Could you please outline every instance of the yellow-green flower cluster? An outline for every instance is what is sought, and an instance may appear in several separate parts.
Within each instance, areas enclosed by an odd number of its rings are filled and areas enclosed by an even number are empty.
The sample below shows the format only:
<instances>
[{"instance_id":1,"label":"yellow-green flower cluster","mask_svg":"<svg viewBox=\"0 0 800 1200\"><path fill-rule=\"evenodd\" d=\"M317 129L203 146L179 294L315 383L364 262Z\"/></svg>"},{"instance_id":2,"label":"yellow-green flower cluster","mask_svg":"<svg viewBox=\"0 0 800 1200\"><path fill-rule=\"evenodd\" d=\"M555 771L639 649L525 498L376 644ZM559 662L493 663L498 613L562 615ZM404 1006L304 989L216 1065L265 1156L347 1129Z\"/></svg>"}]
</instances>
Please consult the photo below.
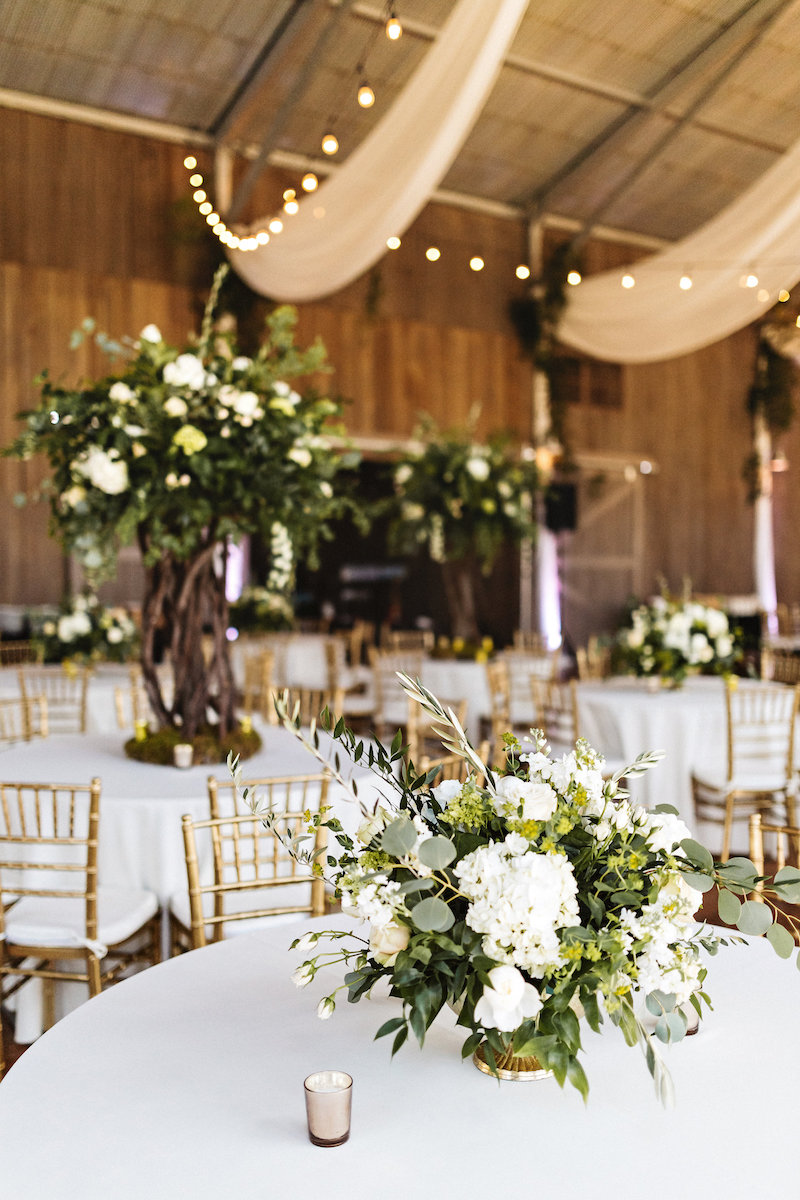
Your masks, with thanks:
<instances>
[{"instance_id":1,"label":"yellow-green flower cluster","mask_svg":"<svg viewBox=\"0 0 800 1200\"><path fill-rule=\"evenodd\" d=\"M173 435L173 444L183 450L186 455L190 456L203 450L207 444L207 437L201 430L190 424L185 424Z\"/></svg>"}]
</instances>

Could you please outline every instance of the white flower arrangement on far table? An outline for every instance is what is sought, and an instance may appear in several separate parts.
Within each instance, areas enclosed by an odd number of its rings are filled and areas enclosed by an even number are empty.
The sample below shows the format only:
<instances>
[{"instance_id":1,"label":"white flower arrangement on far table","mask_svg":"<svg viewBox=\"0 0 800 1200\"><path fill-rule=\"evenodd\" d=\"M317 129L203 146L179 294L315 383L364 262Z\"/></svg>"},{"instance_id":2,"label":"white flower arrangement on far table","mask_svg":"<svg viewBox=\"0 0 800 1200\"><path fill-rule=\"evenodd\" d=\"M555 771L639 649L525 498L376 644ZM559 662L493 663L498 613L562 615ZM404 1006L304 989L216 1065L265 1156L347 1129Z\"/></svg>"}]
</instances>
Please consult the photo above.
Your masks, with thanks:
<instances>
[{"instance_id":1,"label":"white flower arrangement on far table","mask_svg":"<svg viewBox=\"0 0 800 1200\"><path fill-rule=\"evenodd\" d=\"M618 662L622 669L643 677L659 677L665 681L680 684L690 672L709 674L724 674L730 672L741 655L738 635L731 627L726 614L720 609L691 600L677 600L660 595L650 604L640 605L632 610L629 625L618 631L616 648Z\"/></svg>"}]
</instances>

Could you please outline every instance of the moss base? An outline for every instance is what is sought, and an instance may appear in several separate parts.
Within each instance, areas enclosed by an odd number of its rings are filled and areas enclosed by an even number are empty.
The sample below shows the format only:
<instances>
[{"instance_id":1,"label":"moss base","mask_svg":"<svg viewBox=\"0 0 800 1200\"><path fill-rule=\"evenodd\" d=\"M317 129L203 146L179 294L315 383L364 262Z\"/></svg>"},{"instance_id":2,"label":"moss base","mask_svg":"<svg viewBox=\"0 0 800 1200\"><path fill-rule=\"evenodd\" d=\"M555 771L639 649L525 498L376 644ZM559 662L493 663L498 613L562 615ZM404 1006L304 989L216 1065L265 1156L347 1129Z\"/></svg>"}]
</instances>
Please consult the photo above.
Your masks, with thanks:
<instances>
[{"instance_id":1,"label":"moss base","mask_svg":"<svg viewBox=\"0 0 800 1200\"><path fill-rule=\"evenodd\" d=\"M261 736L254 730L245 731L237 726L221 740L215 727L207 726L202 728L191 741L193 748L193 765L224 763L231 751L243 761L258 752L262 744ZM188 741L179 729L172 727L164 727L148 734L142 739L131 738L124 745L125 754L133 760L160 765L174 765L174 746Z\"/></svg>"}]
</instances>

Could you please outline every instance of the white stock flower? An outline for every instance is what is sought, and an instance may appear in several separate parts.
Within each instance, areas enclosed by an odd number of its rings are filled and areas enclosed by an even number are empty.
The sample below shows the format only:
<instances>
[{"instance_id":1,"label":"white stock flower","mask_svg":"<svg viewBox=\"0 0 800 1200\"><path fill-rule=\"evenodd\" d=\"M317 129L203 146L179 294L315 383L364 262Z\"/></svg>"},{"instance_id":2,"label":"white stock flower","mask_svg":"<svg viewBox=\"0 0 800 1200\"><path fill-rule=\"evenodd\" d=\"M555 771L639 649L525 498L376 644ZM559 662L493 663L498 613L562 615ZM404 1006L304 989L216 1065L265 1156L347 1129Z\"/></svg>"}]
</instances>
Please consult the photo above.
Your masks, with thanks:
<instances>
[{"instance_id":1,"label":"white stock flower","mask_svg":"<svg viewBox=\"0 0 800 1200\"><path fill-rule=\"evenodd\" d=\"M112 626L108 631L106 636L109 643L116 644L122 642L124 635L123 631L117 626Z\"/></svg>"},{"instance_id":2,"label":"white stock flower","mask_svg":"<svg viewBox=\"0 0 800 1200\"><path fill-rule=\"evenodd\" d=\"M658 852L670 852L684 839L692 836L688 826L675 814L664 812L651 812L643 810L637 811L638 823L647 840L649 847Z\"/></svg>"},{"instance_id":3,"label":"white stock flower","mask_svg":"<svg viewBox=\"0 0 800 1200\"><path fill-rule=\"evenodd\" d=\"M126 490L129 485L127 464L119 459L115 451L107 452L100 448L93 446L87 451L73 464L73 468L90 481L98 489L109 495L119 494Z\"/></svg>"},{"instance_id":4,"label":"white stock flower","mask_svg":"<svg viewBox=\"0 0 800 1200\"><path fill-rule=\"evenodd\" d=\"M65 506L74 508L85 500L87 495L86 489L79 485L74 485L61 494L60 499L61 503Z\"/></svg>"},{"instance_id":5,"label":"white stock flower","mask_svg":"<svg viewBox=\"0 0 800 1200\"><path fill-rule=\"evenodd\" d=\"M432 787L432 793L438 802L445 807L453 800L460 796L464 785L459 780L453 779L447 779Z\"/></svg>"},{"instance_id":6,"label":"white stock flower","mask_svg":"<svg viewBox=\"0 0 800 1200\"><path fill-rule=\"evenodd\" d=\"M150 323L143 328L140 334L140 341L146 341L155 344L160 344L163 340L160 329L154 324Z\"/></svg>"},{"instance_id":7,"label":"white stock flower","mask_svg":"<svg viewBox=\"0 0 800 1200\"><path fill-rule=\"evenodd\" d=\"M109 398L114 401L120 403L130 403L136 401L136 393L126 384L122 381L117 381L111 387L109 391Z\"/></svg>"},{"instance_id":8,"label":"white stock flower","mask_svg":"<svg viewBox=\"0 0 800 1200\"><path fill-rule=\"evenodd\" d=\"M240 417L252 419L258 414L260 401L256 393L249 391L244 392L236 392L227 403Z\"/></svg>"},{"instance_id":9,"label":"white stock flower","mask_svg":"<svg viewBox=\"0 0 800 1200\"><path fill-rule=\"evenodd\" d=\"M487 972L490 984L485 986L481 997L475 1006L475 1018L485 1028L495 1028L503 1032L514 1032L527 1018L536 1017L542 1006L541 996L533 985L525 981L520 971L513 966L500 965Z\"/></svg>"},{"instance_id":10,"label":"white stock flower","mask_svg":"<svg viewBox=\"0 0 800 1200\"><path fill-rule=\"evenodd\" d=\"M164 382L176 387L187 387L194 391L200 391L205 385L206 372L202 361L198 356L191 354L180 354L174 361L165 365L162 373Z\"/></svg>"},{"instance_id":11,"label":"white stock flower","mask_svg":"<svg viewBox=\"0 0 800 1200\"><path fill-rule=\"evenodd\" d=\"M231 365L233 370L246 371L252 364L252 360L250 357L241 355L233 358Z\"/></svg>"},{"instance_id":12,"label":"white stock flower","mask_svg":"<svg viewBox=\"0 0 800 1200\"><path fill-rule=\"evenodd\" d=\"M333 1014L335 1010L335 1003L331 996L327 996L320 1001L317 1007L316 1014L318 1018L324 1020L330 1018Z\"/></svg>"},{"instance_id":13,"label":"white stock flower","mask_svg":"<svg viewBox=\"0 0 800 1200\"><path fill-rule=\"evenodd\" d=\"M381 927L373 927L370 932L370 950L374 959L385 966L393 965L399 953L407 947L410 939L410 928L392 921Z\"/></svg>"}]
</instances>

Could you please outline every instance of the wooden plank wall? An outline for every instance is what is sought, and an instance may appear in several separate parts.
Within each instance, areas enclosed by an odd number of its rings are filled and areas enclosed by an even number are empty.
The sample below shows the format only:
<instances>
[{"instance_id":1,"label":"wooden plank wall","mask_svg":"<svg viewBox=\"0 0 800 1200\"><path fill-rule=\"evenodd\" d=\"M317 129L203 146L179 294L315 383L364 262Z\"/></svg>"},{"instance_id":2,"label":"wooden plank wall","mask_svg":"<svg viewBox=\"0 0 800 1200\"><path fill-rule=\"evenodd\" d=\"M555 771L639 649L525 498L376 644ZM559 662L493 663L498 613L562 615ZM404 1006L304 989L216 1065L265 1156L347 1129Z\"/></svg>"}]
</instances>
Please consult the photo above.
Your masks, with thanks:
<instances>
[{"instance_id":1,"label":"wooden plank wall","mask_svg":"<svg viewBox=\"0 0 800 1200\"><path fill-rule=\"evenodd\" d=\"M95 354L67 349L70 332L89 314L111 334L135 333L152 320L173 340L196 326L218 251L191 203L181 147L144 138L3 109L0 113L0 151L5 170L0 195L0 314L2 321L0 441L7 443L17 428L12 415L34 399L33 377L45 366L70 378L104 369ZM530 427L530 367L521 356L506 312L510 297L525 293L513 270L525 258L526 233L521 223L431 204L374 271L335 296L299 308L299 337L303 342L321 334L335 370L323 385L349 398L347 424L352 435L410 435L421 410L450 426L462 423L474 405L481 405L480 430L508 428L524 439ZM669 363L627 368L623 372L624 403L620 409L577 407L569 413L569 435L575 450L623 452L656 460L659 471L646 481L647 545L645 576L653 586L660 571L676 586L688 575L699 591L751 592L751 515L739 473L750 444L744 401L752 370L753 334L745 331L707 350ZM0 462L0 603L58 600L63 574L59 551L47 537L44 513L13 508L12 497L38 478L38 465ZM783 446L796 469L776 479L779 593L788 601L800 596L800 566L790 534L800 492L800 436L795 430ZM272 171L263 181L253 202L253 214L276 208L290 176ZM623 248L593 244L596 265L624 260ZM486 258L486 270L476 274L466 264L475 252ZM443 258L431 265L423 256L427 245L438 244Z\"/></svg>"}]
</instances>

